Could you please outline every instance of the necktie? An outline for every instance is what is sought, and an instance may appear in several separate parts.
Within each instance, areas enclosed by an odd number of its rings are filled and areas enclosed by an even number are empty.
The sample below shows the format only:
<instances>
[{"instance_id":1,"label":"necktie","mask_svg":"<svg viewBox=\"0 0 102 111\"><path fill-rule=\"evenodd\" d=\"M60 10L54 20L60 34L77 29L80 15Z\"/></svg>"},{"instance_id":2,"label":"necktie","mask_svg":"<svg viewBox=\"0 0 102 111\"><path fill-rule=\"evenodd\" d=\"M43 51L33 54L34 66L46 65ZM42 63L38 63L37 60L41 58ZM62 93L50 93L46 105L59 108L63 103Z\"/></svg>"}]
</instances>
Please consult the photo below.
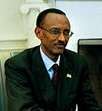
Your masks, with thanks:
<instances>
[{"instance_id":1,"label":"necktie","mask_svg":"<svg viewBox=\"0 0 102 111\"><path fill-rule=\"evenodd\" d=\"M52 67L54 72L52 79L53 85L54 83L54 85L56 89L58 84L59 78L59 68L58 64L54 64Z\"/></svg>"}]
</instances>

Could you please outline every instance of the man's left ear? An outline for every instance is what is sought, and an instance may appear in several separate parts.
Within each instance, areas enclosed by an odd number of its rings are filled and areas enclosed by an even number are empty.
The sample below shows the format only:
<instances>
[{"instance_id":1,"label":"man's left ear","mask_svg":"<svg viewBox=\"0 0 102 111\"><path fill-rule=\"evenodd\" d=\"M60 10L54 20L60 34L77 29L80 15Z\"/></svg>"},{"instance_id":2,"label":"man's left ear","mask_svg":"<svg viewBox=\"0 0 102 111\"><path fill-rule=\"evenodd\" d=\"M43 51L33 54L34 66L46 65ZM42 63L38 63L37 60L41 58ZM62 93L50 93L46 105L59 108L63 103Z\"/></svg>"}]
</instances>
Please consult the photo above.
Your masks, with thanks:
<instances>
[{"instance_id":1,"label":"man's left ear","mask_svg":"<svg viewBox=\"0 0 102 111\"><path fill-rule=\"evenodd\" d=\"M41 28L37 27L35 29L35 33L38 39L41 39L42 35L42 33Z\"/></svg>"}]
</instances>

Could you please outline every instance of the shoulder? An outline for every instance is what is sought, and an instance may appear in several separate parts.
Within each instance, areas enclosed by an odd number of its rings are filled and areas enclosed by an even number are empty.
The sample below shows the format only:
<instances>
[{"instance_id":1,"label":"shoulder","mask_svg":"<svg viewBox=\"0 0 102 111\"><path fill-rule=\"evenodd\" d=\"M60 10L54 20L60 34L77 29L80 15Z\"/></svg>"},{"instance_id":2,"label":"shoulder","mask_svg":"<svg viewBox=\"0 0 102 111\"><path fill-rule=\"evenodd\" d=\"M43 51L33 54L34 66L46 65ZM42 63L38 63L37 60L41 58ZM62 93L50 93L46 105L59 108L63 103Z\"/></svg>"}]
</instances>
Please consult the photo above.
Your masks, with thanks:
<instances>
[{"instance_id":1,"label":"shoulder","mask_svg":"<svg viewBox=\"0 0 102 111\"><path fill-rule=\"evenodd\" d=\"M84 58L84 57L80 55L76 52L72 51L68 49L65 49L64 53L63 54L66 58L70 58L74 59L75 58L80 59Z\"/></svg>"},{"instance_id":2,"label":"shoulder","mask_svg":"<svg viewBox=\"0 0 102 111\"><path fill-rule=\"evenodd\" d=\"M25 65L29 64L29 62L33 60L30 59L32 59L32 55L37 51L39 50L39 46L37 46L33 48L26 49L18 54L12 57L11 57L5 61L5 65L16 65L18 67L23 67Z\"/></svg>"},{"instance_id":3,"label":"shoulder","mask_svg":"<svg viewBox=\"0 0 102 111\"><path fill-rule=\"evenodd\" d=\"M63 54L63 55L66 60L67 61L76 65L87 65L87 62L84 56L81 55L76 52L66 49L65 50Z\"/></svg>"}]
</instances>

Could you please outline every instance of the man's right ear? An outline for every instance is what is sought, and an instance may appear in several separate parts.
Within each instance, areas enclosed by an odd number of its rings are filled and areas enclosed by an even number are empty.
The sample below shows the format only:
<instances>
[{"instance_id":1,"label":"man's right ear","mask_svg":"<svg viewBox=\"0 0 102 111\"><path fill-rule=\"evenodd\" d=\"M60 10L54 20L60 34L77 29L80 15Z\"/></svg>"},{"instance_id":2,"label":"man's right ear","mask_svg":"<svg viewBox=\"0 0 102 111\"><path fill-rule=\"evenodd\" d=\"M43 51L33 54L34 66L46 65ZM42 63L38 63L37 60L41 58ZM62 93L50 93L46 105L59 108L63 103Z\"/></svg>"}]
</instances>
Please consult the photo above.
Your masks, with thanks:
<instances>
[{"instance_id":1,"label":"man's right ear","mask_svg":"<svg viewBox=\"0 0 102 111\"><path fill-rule=\"evenodd\" d=\"M41 40L42 35L42 31L41 28L37 27L35 29L35 33L39 40L40 38Z\"/></svg>"}]
</instances>

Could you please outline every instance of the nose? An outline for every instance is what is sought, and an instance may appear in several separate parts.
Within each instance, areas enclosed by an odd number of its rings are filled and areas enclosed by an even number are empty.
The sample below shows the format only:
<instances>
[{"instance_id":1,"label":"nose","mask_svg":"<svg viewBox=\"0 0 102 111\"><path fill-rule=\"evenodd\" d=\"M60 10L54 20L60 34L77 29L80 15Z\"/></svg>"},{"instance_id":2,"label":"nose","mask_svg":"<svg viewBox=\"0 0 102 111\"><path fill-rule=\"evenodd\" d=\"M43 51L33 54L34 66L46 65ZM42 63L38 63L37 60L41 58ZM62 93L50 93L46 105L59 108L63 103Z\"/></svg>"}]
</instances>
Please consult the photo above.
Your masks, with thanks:
<instances>
[{"instance_id":1,"label":"nose","mask_svg":"<svg viewBox=\"0 0 102 111\"><path fill-rule=\"evenodd\" d=\"M65 37L63 33L61 33L58 38L59 41L61 41L65 42Z\"/></svg>"}]
</instances>

